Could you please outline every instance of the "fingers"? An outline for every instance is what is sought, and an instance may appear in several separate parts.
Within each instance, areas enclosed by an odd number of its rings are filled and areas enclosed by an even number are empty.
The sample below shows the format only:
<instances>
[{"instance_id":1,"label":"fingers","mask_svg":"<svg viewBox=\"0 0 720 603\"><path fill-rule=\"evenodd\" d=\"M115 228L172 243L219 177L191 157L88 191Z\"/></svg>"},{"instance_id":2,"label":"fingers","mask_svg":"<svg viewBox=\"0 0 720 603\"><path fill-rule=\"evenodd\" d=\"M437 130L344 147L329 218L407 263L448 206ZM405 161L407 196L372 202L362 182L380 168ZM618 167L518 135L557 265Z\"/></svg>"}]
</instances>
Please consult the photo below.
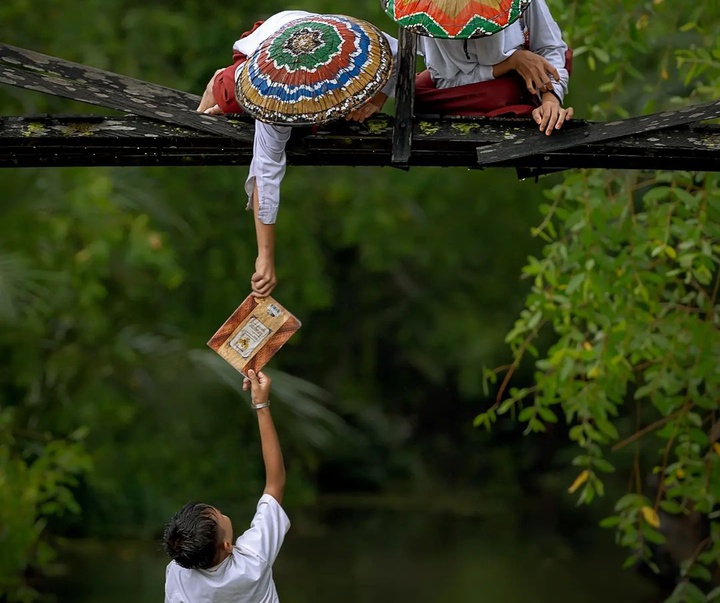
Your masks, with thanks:
<instances>
[{"instance_id":1,"label":"fingers","mask_svg":"<svg viewBox=\"0 0 720 603\"><path fill-rule=\"evenodd\" d=\"M251 280L251 287L254 291L261 292L267 292L267 290L273 288L277 282L276 278L272 277L263 277L259 279L255 279Z\"/></svg>"},{"instance_id":2,"label":"fingers","mask_svg":"<svg viewBox=\"0 0 720 603\"><path fill-rule=\"evenodd\" d=\"M222 115L223 111L220 109L219 105L215 104L215 105L203 111L204 114L213 115Z\"/></svg>"},{"instance_id":3,"label":"fingers","mask_svg":"<svg viewBox=\"0 0 720 603\"><path fill-rule=\"evenodd\" d=\"M535 88L533 79L530 77L524 77L526 86L530 94L534 95L538 94L539 91Z\"/></svg>"},{"instance_id":4,"label":"fingers","mask_svg":"<svg viewBox=\"0 0 720 603\"><path fill-rule=\"evenodd\" d=\"M534 85L538 92L542 92L547 91L547 87L550 83L545 67L541 64L533 65L532 74L532 78Z\"/></svg>"},{"instance_id":5,"label":"fingers","mask_svg":"<svg viewBox=\"0 0 720 603\"><path fill-rule=\"evenodd\" d=\"M559 82L560 80L560 75L557 69L544 58L533 53L529 53L521 65L516 68L517 72L524 78L528 91L532 94L536 94L552 90L552 79Z\"/></svg>"},{"instance_id":6,"label":"fingers","mask_svg":"<svg viewBox=\"0 0 720 603\"><path fill-rule=\"evenodd\" d=\"M571 107L564 109L556 104L548 103L536 108L532 112L532 117L539 126L539 129L547 135L552 134L553 130L557 130L561 129L562 125L573 117L575 110Z\"/></svg>"},{"instance_id":7,"label":"fingers","mask_svg":"<svg viewBox=\"0 0 720 603\"><path fill-rule=\"evenodd\" d=\"M548 137L552 132L557 121L559 116L559 107L553 105L551 111L546 111L542 122L539 129L543 130Z\"/></svg>"},{"instance_id":8,"label":"fingers","mask_svg":"<svg viewBox=\"0 0 720 603\"><path fill-rule=\"evenodd\" d=\"M560 109L558 118L555 124L555 129L560 129L567 118L568 120L568 114L572 117L572 112L562 109Z\"/></svg>"},{"instance_id":9,"label":"fingers","mask_svg":"<svg viewBox=\"0 0 720 603\"><path fill-rule=\"evenodd\" d=\"M251 390L251 398L253 404L260 404L267 402L271 381L270 377L261 371L256 371L252 369L248 369L245 381L250 384Z\"/></svg>"},{"instance_id":10,"label":"fingers","mask_svg":"<svg viewBox=\"0 0 720 603\"><path fill-rule=\"evenodd\" d=\"M251 287L252 291L251 294L255 297L260 297L258 298L267 297L272 291L277 283L277 279L273 277L268 279L264 278L256 281L251 279Z\"/></svg>"},{"instance_id":11,"label":"fingers","mask_svg":"<svg viewBox=\"0 0 720 603\"><path fill-rule=\"evenodd\" d=\"M361 123L363 123L366 118L372 113L365 107L361 107L360 109L356 109L346 116L346 120L350 121L355 121Z\"/></svg>"},{"instance_id":12,"label":"fingers","mask_svg":"<svg viewBox=\"0 0 720 603\"><path fill-rule=\"evenodd\" d=\"M259 383L262 388L267 389L269 386L271 381L269 377L264 373L260 370L257 374L258 380Z\"/></svg>"},{"instance_id":13,"label":"fingers","mask_svg":"<svg viewBox=\"0 0 720 603\"><path fill-rule=\"evenodd\" d=\"M262 288L275 281L275 276L271 273L267 274L258 272L255 272L251 278L251 286L258 289Z\"/></svg>"},{"instance_id":14,"label":"fingers","mask_svg":"<svg viewBox=\"0 0 720 603\"><path fill-rule=\"evenodd\" d=\"M547 134L549 125L552 120L554 111L554 106L547 103L542 105L541 110L539 114L540 118L539 123L539 129ZM550 132L552 129L550 126Z\"/></svg>"},{"instance_id":15,"label":"fingers","mask_svg":"<svg viewBox=\"0 0 720 603\"><path fill-rule=\"evenodd\" d=\"M345 116L345 119L348 121L352 120L357 122L362 123L367 119L379 111L380 109L376 104L369 100L366 104L353 111Z\"/></svg>"},{"instance_id":16,"label":"fingers","mask_svg":"<svg viewBox=\"0 0 720 603\"><path fill-rule=\"evenodd\" d=\"M549 92L553 90L553 86L551 81L550 76L547 72L542 72L541 78L538 82L537 86L540 92Z\"/></svg>"},{"instance_id":17,"label":"fingers","mask_svg":"<svg viewBox=\"0 0 720 603\"><path fill-rule=\"evenodd\" d=\"M203 113L207 109L212 106L210 97L206 91L201 98L200 104L199 104L195 112ZM212 102L214 104L214 99L213 97Z\"/></svg>"},{"instance_id":18,"label":"fingers","mask_svg":"<svg viewBox=\"0 0 720 603\"><path fill-rule=\"evenodd\" d=\"M216 103L213 94L213 86L216 78L223 70L222 68L216 70L208 82L203 94L199 105L196 110L197 112L204 113L210 108L217 104Z\"/></svg>"}]
</instances>

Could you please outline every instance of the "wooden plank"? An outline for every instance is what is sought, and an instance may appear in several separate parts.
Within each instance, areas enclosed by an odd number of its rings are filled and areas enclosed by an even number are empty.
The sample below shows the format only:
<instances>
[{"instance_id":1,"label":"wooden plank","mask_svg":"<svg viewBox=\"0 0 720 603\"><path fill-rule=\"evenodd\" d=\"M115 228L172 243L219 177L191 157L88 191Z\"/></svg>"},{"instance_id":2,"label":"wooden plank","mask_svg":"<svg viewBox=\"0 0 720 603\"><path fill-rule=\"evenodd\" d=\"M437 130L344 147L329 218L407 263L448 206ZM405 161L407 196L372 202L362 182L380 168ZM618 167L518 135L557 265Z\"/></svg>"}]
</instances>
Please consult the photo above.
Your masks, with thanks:
<instances>
[{"instance_id":1,"label":"wooden plank","mask_svg":"<svg viewBox=\"0 0 720 603\"><path fill-rule=\"evenodd\" d=\"M253 121L248 118L233 120L234 127L244 134L243 140L230 139L157 122L142 117L43 116L0 118L0 167L124 166L248 165L252 157ZM720 126L682 126L653 133L509 161L497 167L522 168L522 177L531 177L551 170L595 167L618 169L660 169L702 171L720 171ZM391 166L393 119L382 115L361 124L342 121L326 125L314 132L309 128L295 128L287 149L288 162L293 165ZM514 136L523 136L526 131L535 127L529 119L488 119L416 119L410 166L475 167L478 146L490 145Z\"/></svg>"},{"instance_id":2,"label":"wooden plank","mask_svg":"<svg viewBox=\"0 0 720 603\"><path fill-rule=\"evenodd\" d=\"M242 138L243 134L235 130L226 118L199 114L194 111L200 101L200 97L140 80L0 43L0 82L14 86L144 116L168 123L232 138Z\"/></svg>"},{"instance_id":3,"label":"wooden plank","mask_svg":"<svg viewBox=\"0 0 720 603\"><path fill-rule=\"evenodd\" d=\"M630 135L649 134L665 128L674 127L720 117L720 100L705 104L686 107L681 109L616 121L589 125L583 128L576 128L558 131L548 136L538 130L536 126L534 131L525 136L486 147L478 148L478 166L488 166L531 156L555 152L599 142L603 143Z\"/></svg>"},{"instance_id":4,"label":"wooden plank","mask_svg":"<svg viewBox=\"0 0 720 603\"><path fill-rule=\"evenodd\" d=\"M400 27L398 40L399 46L397 61L397 78L395 98L396 106L393 136L392 163L398 167L406 167L409 163L412 150L413 125L417 40L415 34L404 28Z\"/></svg>"}]
</instances>

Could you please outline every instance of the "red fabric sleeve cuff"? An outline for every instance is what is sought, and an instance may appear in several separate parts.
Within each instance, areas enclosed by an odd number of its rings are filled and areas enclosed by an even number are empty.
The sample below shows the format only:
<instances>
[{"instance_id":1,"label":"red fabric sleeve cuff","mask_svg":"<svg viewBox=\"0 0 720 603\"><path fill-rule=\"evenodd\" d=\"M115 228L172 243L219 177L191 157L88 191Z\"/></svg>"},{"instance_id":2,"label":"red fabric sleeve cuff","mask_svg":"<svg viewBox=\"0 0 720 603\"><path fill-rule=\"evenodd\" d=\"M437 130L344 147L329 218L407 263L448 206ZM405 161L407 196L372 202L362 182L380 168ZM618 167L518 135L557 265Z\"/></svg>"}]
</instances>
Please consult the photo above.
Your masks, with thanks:
<instances>
[{"instance_id":1,"label":"red fabric sleeve cuff","mask_svg":"<svg viewBox=\"0 0 720 603\"><path fill-rule=\"evenodd\" d=\"M217 104L223 113L244 113L236 99L235 90L235 73L237 68L241 63L241 61L227 67L220 72L215 79L213 85L213 95Z\"/></svg>"},{"instance_id":2,"label":"red fabric sleeve cuff","mask_svg":"<svg viewBox=\"0 0 720 603\"><path fill-rule=\"evenodd\" d=\"M238 67L247 60L247 56L235 50L233 54L233 64L225 68L215 79L213 85L213 95L219 107L223 113L245 113L237 101L235 91L236 86L235 77L235 73ZM245 32L239 37L242 39L254 32L264 21L256 21L251 30Z\"/></svg>"}]
</instances>

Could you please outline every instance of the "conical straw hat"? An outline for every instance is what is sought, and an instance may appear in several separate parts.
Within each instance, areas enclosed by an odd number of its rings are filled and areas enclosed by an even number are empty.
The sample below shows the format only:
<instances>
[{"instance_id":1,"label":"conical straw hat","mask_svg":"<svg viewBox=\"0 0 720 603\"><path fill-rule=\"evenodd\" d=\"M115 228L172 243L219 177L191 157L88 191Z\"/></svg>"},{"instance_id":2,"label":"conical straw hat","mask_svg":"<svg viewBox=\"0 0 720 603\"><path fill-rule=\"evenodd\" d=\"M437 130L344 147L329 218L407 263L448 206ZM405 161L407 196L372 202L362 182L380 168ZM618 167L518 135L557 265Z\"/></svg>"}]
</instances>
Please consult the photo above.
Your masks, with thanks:
<instances>
[{"instance_id":1,"label":"conical straw hat","mask_svg":"<svg viewBox=\"0 0 720 603\"><path fill-rule=\"evenodd\" d=\"M383 88L390 77L393 60L389 44L378 28L364 21L341 15L319 15L291 21L262 43L243 65L236 86L237 100L246 112L261 121L274 124L301 125L319 124L340 118L362 105Z\"/></svg>"}]
</instances>

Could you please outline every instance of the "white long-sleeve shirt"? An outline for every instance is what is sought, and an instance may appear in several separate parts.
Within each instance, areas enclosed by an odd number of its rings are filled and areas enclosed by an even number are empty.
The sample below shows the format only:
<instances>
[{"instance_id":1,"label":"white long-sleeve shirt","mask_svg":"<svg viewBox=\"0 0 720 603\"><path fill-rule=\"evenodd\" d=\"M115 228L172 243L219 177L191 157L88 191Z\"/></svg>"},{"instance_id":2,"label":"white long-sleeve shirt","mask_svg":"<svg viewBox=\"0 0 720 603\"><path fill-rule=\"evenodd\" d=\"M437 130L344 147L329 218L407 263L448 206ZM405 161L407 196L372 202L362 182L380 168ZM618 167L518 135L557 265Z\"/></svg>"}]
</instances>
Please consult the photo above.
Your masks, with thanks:
<instances>
[{"instance_id":1,"label":"white long-sleeve shirt","mask_svg":"<svg viewBox=\"0 0 720 603\"><path fill-rule=\"evenodd\" d=\"M253 193L256 186L258 190L258 217L263 224L272 224L276 222L280 199L280 186L286 170L286 158L285 147L290 137L292 127L266 124L256 120L253 150L253 155L245 185L245 191L248 197L247 210L253 209ZM283 11L270 17L250 35L235 42L233 49L249 56L269 37L286 24L294 19L315 15L305 11ZM389 96L394 96L396 77L396 62L393 60L393 69L390 79L381 91ZM383 33L389 44L393 57L397 56L398 44L396 39ZM236 82L240 73L240 66L235 73Z\"/></svg>"},{"instance_id":2,"label":"white long-sleeve shirt","mask_svg":"<svg viewBox=\"0 0 720 603\"><path fill-rule=\"evenodd\" d=\"M493 66L503 61L525 45L525 33L519 20L503 30L490 36L468 40L452 40L431 38L423 36L418 36L418 51L424 58L426 65L437 88L442 89L493 80ZM562 103L568 88L569 75L565 67L565 53L567 48L558 25L554 20L544 0L533 0L522 16L529 35L529 50L543 57L559 71L560 82L552 80L554 91Z\"/></svg>"}]
</instances>

